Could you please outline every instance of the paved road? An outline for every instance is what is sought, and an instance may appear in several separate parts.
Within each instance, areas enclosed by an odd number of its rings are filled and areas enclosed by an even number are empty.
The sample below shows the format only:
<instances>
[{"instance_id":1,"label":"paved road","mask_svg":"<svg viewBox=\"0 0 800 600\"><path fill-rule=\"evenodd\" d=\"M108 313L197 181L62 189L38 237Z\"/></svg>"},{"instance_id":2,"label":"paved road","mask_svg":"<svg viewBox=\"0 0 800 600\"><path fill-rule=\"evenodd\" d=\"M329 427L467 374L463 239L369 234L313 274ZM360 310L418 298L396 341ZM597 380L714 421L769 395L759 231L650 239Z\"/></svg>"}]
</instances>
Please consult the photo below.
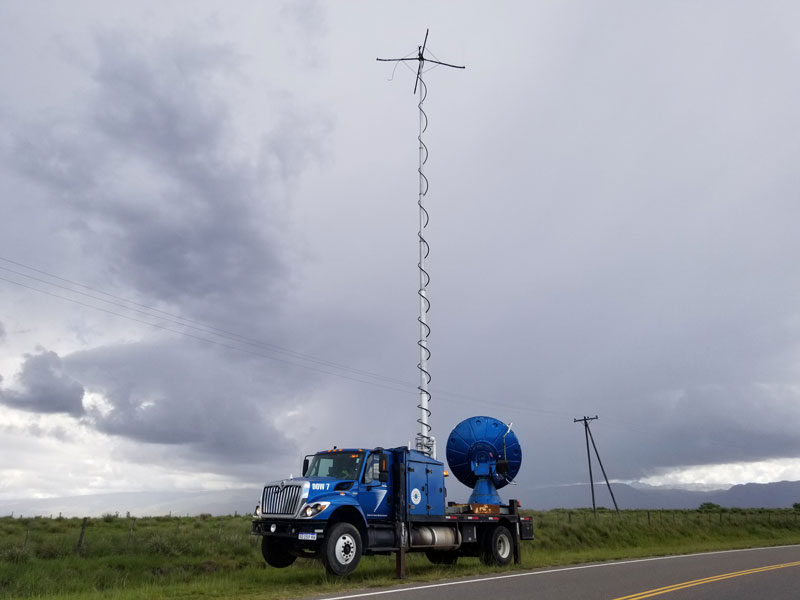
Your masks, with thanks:
<instances>
[{"instance_id":1,"label":"paved road","mask_svg":"<svg viewBox=\"0 0 800 600\"><path fill-rule=\"evenodd\" d=\"M798 600L800 596L800 545L754 549L583 565L554 569L545 569L449 581L426 585L412 585L358 592L326 598L332 600L484 600L488 598L499 600L531 599L540 600L638 600L655 597L671 600L751 600L755 598L767 598L771 600Z\"/></svg>"}]
</instances>

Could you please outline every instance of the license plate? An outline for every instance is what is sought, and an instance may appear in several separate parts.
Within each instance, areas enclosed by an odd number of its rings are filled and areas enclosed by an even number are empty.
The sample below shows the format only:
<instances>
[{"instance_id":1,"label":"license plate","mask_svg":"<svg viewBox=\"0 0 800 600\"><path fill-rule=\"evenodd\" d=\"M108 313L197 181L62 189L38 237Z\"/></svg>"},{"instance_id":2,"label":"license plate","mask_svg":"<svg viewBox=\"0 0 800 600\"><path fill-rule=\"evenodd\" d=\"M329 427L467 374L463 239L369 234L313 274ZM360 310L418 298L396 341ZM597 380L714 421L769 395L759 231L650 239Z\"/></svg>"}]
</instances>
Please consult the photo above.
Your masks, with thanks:
<instances>
[{"instance_id":1,"label":"license plate","mask_svg":"<svg viewBox=\"0 0 800 600\"><path fill-rule=\"evenodd\" d=\"M315 541L317 538L317 534L314 532L301 532L297 535L299 540L304 540Z\"/></svg>"}]
</instances>

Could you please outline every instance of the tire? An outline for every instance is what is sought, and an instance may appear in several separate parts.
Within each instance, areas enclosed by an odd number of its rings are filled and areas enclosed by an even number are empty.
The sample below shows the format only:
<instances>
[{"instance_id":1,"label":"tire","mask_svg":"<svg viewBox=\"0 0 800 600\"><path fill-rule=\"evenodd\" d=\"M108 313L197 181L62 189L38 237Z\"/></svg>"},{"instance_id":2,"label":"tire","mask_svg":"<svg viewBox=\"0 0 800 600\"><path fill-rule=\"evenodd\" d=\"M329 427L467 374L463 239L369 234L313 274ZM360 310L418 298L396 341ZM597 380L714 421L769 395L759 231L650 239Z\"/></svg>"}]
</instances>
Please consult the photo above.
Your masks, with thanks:
<instances>
[{"instance_id":1,"label":"tire","mask_svg":"<svg viewBox=\"0 0 800 600\"><path fill-rule=\"evenodd\" d=\"M362 542L358 529L349 523L342 522L333 524L326 533L326 537L321 554L322 561L327 572L336 576L345 576L354 571L360 560L362 552Z\"/></svg>"},{"instance_id":2,"label":"tire","mask_svg":"<svg viewBox=\"0 0 800 600\"><path fill-rule=\"evenodd\" d=\"M499 525L488 532L484 535L481 561L485 564L490 565L505 566L511 563L513 556L513 539L508 529L505 526Z\"/></svg>"},{"instance_id":3,"label":"tire","mask_svg":"<svg viewBox=\"0 0 800 600\"><path fill-rule=\"evenodd\" d=\"M456 565L459 557L459 553L455 551L444 551L426 550L426 556L430 562L437 565L447 565L449 566Z\"/></svg>"},{"instance_id":4,"label":"tire","mask_svg":"<svg viewBox=\"0 0 800 600\"><path fill-rule=\"evenodd\" d=\"M271 566L277 568L285 568L295 563L296 557L289 552L289 544L282 540L264 536L262 540L261 548L264 559Z\"/></svg>"}]
</instances>

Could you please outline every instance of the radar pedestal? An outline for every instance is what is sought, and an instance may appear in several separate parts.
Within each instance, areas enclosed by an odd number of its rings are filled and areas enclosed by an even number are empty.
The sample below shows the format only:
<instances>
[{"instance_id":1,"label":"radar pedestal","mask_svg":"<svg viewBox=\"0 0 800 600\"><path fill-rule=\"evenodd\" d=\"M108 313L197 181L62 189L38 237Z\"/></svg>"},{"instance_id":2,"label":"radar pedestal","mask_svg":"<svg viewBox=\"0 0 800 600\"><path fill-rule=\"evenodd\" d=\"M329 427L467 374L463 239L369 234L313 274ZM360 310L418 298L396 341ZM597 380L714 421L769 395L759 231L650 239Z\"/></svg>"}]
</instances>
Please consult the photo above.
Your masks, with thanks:
<instances>
[{"instance_id":1,"label":"radar pedestal","mask_svg":"<svg viewBox=\"0 0 800 600\"><path fill-rule=\"evenodd\" d=\"M458 424L449 436L446 449L447 460L451 471L458 480L474 490L469 500L469 504L503 504L497 490L512 482L520 468L522 456L520 444L511 427L496 419L485 416L475 416L467 419Z\"/></svg>"}]
</instances>

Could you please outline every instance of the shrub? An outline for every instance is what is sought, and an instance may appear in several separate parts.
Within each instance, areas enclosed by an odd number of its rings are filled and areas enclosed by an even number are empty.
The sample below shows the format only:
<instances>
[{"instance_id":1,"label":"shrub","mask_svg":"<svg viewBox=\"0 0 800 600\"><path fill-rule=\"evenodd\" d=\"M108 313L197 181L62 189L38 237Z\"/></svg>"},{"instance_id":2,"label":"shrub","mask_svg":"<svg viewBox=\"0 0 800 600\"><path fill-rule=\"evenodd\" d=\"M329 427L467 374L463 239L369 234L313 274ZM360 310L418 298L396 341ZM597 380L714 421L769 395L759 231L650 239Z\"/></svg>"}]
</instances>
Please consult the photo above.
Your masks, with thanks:
<instances>
[{"instance_id":1,"label":"shrub","mask_svg":"<svg viewBox=\"0 0 800 600\"><path fill-rule=\"evenodd\" d=\"M145 546L150 553L163 556L180 556L188 553L188 544L183 540L174 535L160 533L151 536L145 543Z\"/></svg>"},{"instance_id":2,"label":"shrub","mask_svg":"<svg viewBox=\"0 0 800 600\"><path fill-rule=\"evenodd\" d=\"M34 549L34 553L37 558L46 559L54 559L66 557L74 551L74 548L57 540L47 540Z\"/></svg>"},{"instance_id":3,"label":"shrub","mask_svg":"<svg viewBox=\"0 0 800 600\"><path fill-rule=\"evenodd\" d=\"M27 562L31 556L28 551L20 547L15 546L4 549L0 553L0 561L8 562L12 564L21 564Z\"/></svg>"}]
</instances>

